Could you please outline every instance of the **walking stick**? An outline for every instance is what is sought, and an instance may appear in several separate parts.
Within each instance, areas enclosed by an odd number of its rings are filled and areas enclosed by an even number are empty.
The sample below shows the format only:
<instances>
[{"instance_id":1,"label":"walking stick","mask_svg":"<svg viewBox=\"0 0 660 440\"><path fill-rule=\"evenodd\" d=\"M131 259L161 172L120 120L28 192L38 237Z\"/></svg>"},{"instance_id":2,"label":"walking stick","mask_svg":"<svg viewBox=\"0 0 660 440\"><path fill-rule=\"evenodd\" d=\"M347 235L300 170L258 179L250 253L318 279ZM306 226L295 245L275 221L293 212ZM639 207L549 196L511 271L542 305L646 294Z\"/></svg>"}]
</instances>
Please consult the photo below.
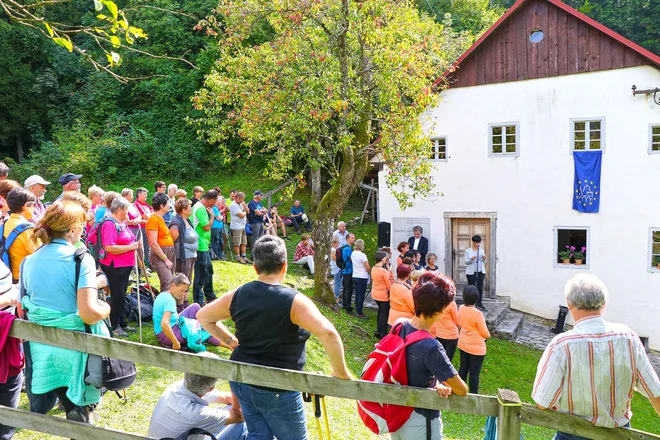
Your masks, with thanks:
<instances>
[{"instance_id":1,"label":"walking stick","mask_svg":"<svg viewBox=\"0 0 660 440\"><path fill-rule=\"evenodd\" d=\"M145 283L153 300L155 301L155 297L152 289L149 283L145 265L144 262L144 249L138 249L138 254L137 263L144 274L145 279ZM137 237L140 242L142 240L141 235L141 229L138 229L138 233ZM138 270L137 275L139 281L140 274Z\"/></svg>"},{"instance_id":2,"label":"walking stick","mask_svg":"<svg viewBox=\"0 0 660 440\"><path fill-rule=\"evenodd\" d=\"M327 440L331 440L330 433L329 423L326 404L325 397L323 397L325 396L321 397L322 406L324 419L327 438Z\"/></svg>"},{"instance_id":3,"label":"walking stick","mask_svg":"<svg viewBox=\"0 0 660 440\"><path fill-rule=\"evenodd\" d=\"M141 293L139 288L140 284L138 266L138 256L139 258L138 249L135 252L136 263L135 261L136 279L136 289L137 295L138 311L138 315L139 337L140 343L143 343L142 326L142 321L141 306L140 295Z\"/></svg>"}]
</instances>

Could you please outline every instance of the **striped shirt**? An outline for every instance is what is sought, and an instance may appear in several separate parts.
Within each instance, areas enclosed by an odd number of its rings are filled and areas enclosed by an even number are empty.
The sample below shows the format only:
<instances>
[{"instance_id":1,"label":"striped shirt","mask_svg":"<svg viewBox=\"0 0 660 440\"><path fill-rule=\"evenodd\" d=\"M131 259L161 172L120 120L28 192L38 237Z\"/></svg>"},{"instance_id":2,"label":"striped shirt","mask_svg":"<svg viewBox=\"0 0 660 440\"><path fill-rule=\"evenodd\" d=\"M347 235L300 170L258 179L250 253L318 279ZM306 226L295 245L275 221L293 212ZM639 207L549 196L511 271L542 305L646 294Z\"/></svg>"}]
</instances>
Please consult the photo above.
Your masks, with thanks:
<instances>
[{"instance_id":1,"label":"striped shirt","mask_svg":"<svg viewBox=\"0 0 660 440\"><path fill-rule=\"evenodd\" d=\"M533 390L532 397L540 406L561 412L581 416L598 426L614 428L626 425L632 417L630 403L635 390L650 398L660 397L660 381L649 360L638 336L625 325L606 322L598 315L577 320L573 329L554 338L546 349L539 363Z\"/></svg>"}]
</instances>

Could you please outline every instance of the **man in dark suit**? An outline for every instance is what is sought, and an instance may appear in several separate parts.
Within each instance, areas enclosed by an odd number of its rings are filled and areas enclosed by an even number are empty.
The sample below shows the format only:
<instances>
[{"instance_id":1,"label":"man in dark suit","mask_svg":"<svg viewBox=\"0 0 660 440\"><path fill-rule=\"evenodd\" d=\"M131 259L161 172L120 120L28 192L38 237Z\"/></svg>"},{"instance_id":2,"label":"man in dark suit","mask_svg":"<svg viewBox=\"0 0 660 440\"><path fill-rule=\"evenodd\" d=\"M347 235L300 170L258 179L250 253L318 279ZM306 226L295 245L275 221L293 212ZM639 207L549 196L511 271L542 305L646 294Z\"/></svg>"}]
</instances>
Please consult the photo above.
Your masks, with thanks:
<instances>
[{"instance_id":1,"label":"man in dark suit","mask_svg":"<svg viewBox=\"0 0 660 440\"><path fill-rule=\"evenodd\" d=\"M426 261L425 259L428 252L428 239L422 235L423 231L422 227L417 225L413 229L413 236L408 239L408 242L410 246L410 250L416 250L420 252L421 256L420 264L424 267L426 266Z\"/></svg>"}]
</instances>

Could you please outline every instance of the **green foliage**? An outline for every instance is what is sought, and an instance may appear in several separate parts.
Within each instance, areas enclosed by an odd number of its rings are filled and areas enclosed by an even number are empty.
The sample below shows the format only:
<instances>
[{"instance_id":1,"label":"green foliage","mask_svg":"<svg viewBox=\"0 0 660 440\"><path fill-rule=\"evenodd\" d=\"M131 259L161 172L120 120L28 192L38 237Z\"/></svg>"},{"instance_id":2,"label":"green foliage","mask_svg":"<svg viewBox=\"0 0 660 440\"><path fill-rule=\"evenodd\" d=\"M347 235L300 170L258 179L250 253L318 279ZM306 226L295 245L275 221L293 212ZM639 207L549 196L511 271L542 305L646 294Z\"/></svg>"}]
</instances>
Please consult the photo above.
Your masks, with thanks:
<instances>
[{"instance_id":1,"label":"green foliage","mask_svg":"<svg viewBox=\"0 0 660 440\"><path fill-rule=\"evenodd\" d=\"M416 0L417 5L420 10L428 14L440 23L446 23L448 19L453 29L453 30L459 33L464 32L469 35L473 36L478 36L486 30L505 12L505 8L493 5L490 0Z\"/></svg>"}]
</instances>

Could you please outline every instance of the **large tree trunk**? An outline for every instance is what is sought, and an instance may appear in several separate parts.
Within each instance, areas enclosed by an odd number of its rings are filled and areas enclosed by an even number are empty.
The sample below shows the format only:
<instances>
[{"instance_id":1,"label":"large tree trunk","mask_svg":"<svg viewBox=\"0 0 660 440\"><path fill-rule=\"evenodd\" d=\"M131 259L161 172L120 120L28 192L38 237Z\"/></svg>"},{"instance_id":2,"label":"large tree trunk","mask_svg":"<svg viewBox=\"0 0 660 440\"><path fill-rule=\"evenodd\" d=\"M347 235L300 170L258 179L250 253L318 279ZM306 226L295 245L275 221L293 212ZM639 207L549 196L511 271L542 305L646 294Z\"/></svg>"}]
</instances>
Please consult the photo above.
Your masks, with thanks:
<instances>
[{"instance_id":1,"label":"large tree trunk","mask_svg":"<svg viewBox=\"0 0 660 440\"><path fill-rule=\"evenodd\" d=\"M321 168L313 165L310 169L310 176L311 202L311 209L314 213L318 207L320 203L322 198L321 185ZM308 143L311 149L311 153L314 158L318 159L319 152L317 147L312 145Z\"/></svg>"}]
</instances>

